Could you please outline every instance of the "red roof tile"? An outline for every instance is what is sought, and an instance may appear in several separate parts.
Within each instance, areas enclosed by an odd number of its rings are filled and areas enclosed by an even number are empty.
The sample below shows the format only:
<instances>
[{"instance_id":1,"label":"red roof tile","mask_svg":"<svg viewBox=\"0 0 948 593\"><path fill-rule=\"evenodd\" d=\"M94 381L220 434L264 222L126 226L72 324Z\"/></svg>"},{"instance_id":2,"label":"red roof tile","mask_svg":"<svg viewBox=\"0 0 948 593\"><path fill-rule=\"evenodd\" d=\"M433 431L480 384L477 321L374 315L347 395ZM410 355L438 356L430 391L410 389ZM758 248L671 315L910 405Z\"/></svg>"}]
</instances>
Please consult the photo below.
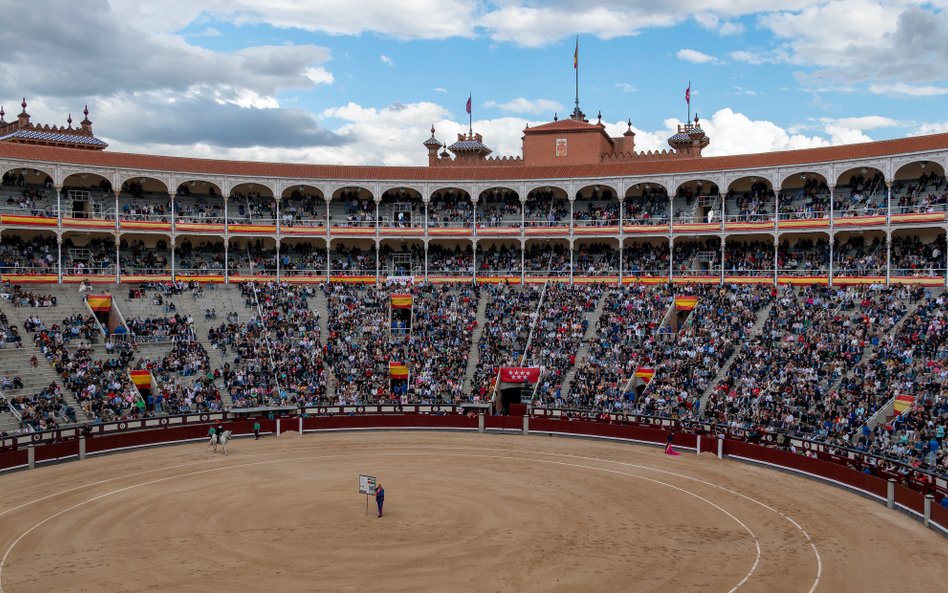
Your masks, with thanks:
<instances>
[{"instance_id":1,"label":"red roof tile","mask_svg":"<svg viewBox=\"0 0 948 593\"><path fill-rule=\"evenodd\" d=\"M436 181L457 181L579 178L708 172L712 171L812 164L841 160L874 158L917 152L948 149L948 133L865 143L799 150L715 157L564 166L532 166L514 163L485 166L390 167L386 166L295 164L220 160L103 151L99 152L11 143L0 143L0 158L36 162L58 163L83 166L182 173L188 176L213 175L230 175L308 179Z\"/></svg>"}]
</instances>

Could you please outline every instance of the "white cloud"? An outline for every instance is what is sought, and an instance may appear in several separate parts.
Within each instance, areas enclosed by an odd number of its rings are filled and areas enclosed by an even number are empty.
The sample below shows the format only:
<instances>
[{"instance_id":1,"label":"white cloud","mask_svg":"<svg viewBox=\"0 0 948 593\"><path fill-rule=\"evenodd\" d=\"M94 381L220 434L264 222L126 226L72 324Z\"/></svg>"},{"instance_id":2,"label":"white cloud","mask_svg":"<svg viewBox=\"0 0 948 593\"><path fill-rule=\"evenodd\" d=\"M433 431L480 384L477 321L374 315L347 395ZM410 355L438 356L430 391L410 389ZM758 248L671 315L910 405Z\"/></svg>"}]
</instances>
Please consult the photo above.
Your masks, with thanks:
<instances>
[{"instance_id":1,"label":"white cloud","mask_svg":"<svg viewBox=\"0 0 948 593\"><path fill-rule=\"evenodd\" d=\"M820 118L820 122L827 125L831 125L858 130L871 130L883 128L902 127L906 125L905 123L888 117L880 116L863 116L859 117L835 118Z\"/></svg>"},{"instance_id":2,"label":"white cloud","mask_svg":"<svg viewBox=\"0 0 948 593\"><path fill-rule=\"evenodd\" d=\"M490 108L497 108L504 112L511 113L533 114L546 113L552 114L554 111L563 111L563 105L557 101L546 99L536 99L532 100L520 97L504 103L499 103L493 100L485 102L484 106Z\"/></svg>"},{"instance_id":3,"label":"white cloud","mask_svg":"<svg viewBox=\"0 0 948 593\"><path fill-rule=\"evenodd\" d=\"M391 67L394 67L394 63L392 59L388 56L384 54L381 54L380 57L381 62Z\"/></svg>"},{"instance_id":4,"label":"white cloud","mask_svg":"<svg viewBox=\"0 0 948 593\"><path fill-rule=\"evenodd\" d=\"M907 84L903 83L895 83L891 84L873 84L869 86L869 91L874 94L887 96L906 97L927 97L948 95L948 87Z\"/></svg>"},{"instance_id":5,"label":"white cloud","mask_svg":"<svg viewBox=\"0 0 948 593\"><path fill-rule=\"evenodd\" d=\"M716 58L712 56L693 49L681 49L676 53L676 57L681 60L699 64L717 62Z\"/></svg>"},{"instance_id":6,"label":"white cloud","mask_svg":"<svg viewBox=\"0 0 948 593\"><path fill-rule=\"evenodd\" d=\"M948 132L948 121L943 122L933 123L926 123L919 126L908 135L912 136L945 133Z\"/></svg>"},{"instance_id":7,"label":"white cloud","mask_svg":"<svg viewBox=\"0 0 948 593\"><path fill-rule=\"evenodd\" d=\"M717 33L723 36L734 35L739 34L744 32L744 27L740 22L723 21L716 15L712 13L699 13L694 16L695 21L702 27L706 29Z\"/></svg>"},{"instance_id":8,"label":"white cloud","mask_svg":"<svg viewBox=\"0 0 948 593\"><path fill-rule=\"evenodd\" d=\"M785 11L764 15L758 21L783 43L784 61L794 64L822 68L809 76L815 80L829 79L846 80L849 84L866 81L876 82L892 80L902 82L943 80L948 74L948 17L943 0L931 3L908 0L838 0L833 2L817 3L802 10Z\"/></svg>"},{"instance_id":9,"label":"white cloud","mask_svg":"<svg viewBox=\"0 0 948 593\"><path fill-rule=\"evenodd\" d=\"M434 92L443 93L447 93L448 91L446 88L442 87L436 87L432 89Z\"/></svg>"},{"instance_id":10,"label":"white cloud","mask_svg":"<svg viewBox=\"0 0 948 593\"><path fill-rule=\"evenodd\" d=\"M615 87L621 91L628 93L632 93L637 92L638 88L628 83L615 83Z\"/></svg>"}]
</instances>

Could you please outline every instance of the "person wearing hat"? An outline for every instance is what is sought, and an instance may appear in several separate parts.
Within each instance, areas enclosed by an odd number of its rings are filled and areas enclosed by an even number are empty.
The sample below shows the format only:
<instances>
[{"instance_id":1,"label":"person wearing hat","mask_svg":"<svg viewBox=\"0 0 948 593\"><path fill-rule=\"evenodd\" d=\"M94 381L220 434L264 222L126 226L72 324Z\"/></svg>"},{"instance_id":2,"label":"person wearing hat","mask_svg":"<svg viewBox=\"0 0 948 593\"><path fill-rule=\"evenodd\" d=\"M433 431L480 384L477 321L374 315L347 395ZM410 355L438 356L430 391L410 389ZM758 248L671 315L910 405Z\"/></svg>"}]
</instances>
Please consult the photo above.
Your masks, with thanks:
<instances>
[{"instance_id":1,"label":"person wearing hat","mask_svg":"<svg viewBox=\"0 0 948 593\"><path fill-rule=\"evenodd\" d=\"M375 496L378 509L378 518L381 518L383 513L384 495L385 494L384 489L381 483L377 483L375 490Z\"/></svg>"}]
</instances>

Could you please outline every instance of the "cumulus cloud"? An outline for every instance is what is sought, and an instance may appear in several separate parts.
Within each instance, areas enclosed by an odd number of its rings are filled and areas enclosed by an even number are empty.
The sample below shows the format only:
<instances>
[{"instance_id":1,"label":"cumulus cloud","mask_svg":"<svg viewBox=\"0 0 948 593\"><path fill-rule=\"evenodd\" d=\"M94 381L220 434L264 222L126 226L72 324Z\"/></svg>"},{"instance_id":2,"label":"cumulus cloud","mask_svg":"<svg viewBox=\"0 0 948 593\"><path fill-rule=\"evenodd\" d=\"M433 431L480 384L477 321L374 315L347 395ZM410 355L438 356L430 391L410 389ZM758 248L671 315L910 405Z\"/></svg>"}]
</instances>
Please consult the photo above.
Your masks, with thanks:
<instances>
[{"instance_id":1,"label":"cumulus cloud","mask_svg":"<svg viewBox=\"0 0 948 593\"><path fill-rule=\"evenodd\" d=\"M180 36L155 34L131 22L122 22L105 0L89 0L83 3L67 3L56 6L57 18L49 19L47 11L32 9L18 16L17 26L4 33L5 56L0 65L0 79L17 80L23 93L30 95L93 97L108 93L143 92L161 89L171 94L186 92L196 87L246 89L262 96L274 97L279 90L311 88L315 84L331 82L333 78L322 65L331 58L327 48L310 45L253 46L230 52L217 52L189 44Z\"/></svg>"},{"instance_id":2,"label":"cumulus cloud","mask_svg":"<svg viewBox=\"0 0 948 593\"><path fill-rule=\"evenodd\" d=\"M759 22L777 38L782 39L787 61L795 64L820 67L810 76L815 79L830 78L852 82L890 80L917 82L944 79L948 74L948 12L926 3L891 0L841 0L834 2L816 4L799 11L782 11L762 16Z\"/></svg>"},{"instance_id":3,"label":"cumulus cloud","mask_svg":"<svg viewBox=\"0 0 948 593\"><path fill-rule=\"evenodd\" d=\"M694 16L695 21L702 27L706 29L717 33L723 36L736 35L744 32L744 27L740 22L726 21L723 20L713 13L699 13Z\"/></svg>"},{"instance_id":4,"label":"cumulus cloud","mask_svg":"<svg viewBox=\"0 0 948 593\"><path fill-rule=\"evenodd\" d=\"M895 83L891 84L873 84L869 86L869 91L874 94L887 96L900 97L925 97L942 96L948 94L948 87L923 85L911 85L903 83Z\"/></svg>"},{"instance_id":5,"label":"cumulus cloud","mask_svg":"<svg viewBox=\"0 0 948 593\"><path fill-rule=\"evenodd\" d=\"M699 64L708 63L713 63L717 61L715 57L693 49L681 49L676 52L676 57L681 60Z\"/></svg>"},{"instance_id":6,"label":"cumulus cloud","mask_svg":"<svg viewBox=\"0 0 948 593\"><path fill-rule=\"evenodd\" d=\"M485 102L484 106L490 108L496 108L508 113L536 114L543 113L551 113L563 110L563 105L557 101L546 99L529 99L521 97L502 103L492 100Z\"/></svg>"}]
</instances>

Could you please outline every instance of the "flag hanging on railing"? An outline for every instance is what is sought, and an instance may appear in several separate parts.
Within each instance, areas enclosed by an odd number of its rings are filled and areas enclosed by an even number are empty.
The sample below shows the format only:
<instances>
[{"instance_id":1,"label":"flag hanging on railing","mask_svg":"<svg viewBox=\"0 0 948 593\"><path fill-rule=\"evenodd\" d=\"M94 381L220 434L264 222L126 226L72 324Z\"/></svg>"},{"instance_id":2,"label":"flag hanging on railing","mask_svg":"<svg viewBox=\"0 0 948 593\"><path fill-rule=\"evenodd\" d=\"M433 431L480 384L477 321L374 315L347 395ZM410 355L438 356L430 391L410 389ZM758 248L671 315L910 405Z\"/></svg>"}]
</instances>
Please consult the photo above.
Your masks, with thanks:
<instances>
[{"instance_id":1,"label":"flag hanging on railing","mask_svg":"<svg viewBox=\"0 0 948 593\"><path fill-rule=\"evenodd\" d=\"M695 308L698 301L698 298L694 296L681 295L675 297L675 304L678 309L682 311L689 311Z\"/></svg>"},{"instance_id":2,"label":"flag hanging on railing","mask_svg":"<svg viewBox=\"0 0 948 593\"><path fill-rule=\"evenodd\" d=\"M914 403L915 399L913 396L907 395L897 395L894 402L894 410L896 414L900 414L905 411L911 408Z\"/></svg>"},{"instance_id":3,"label":"flag hanging on railing","mask_svg":"<svg viewBox=\"0 0 948 593\"><path fill-rule=\"evenodd\" d=\"M636 368L634 376L643 380L646 384L651 381L655 373L655 369L650 367L640 367L642 366Z\"/></svg>"},{"instance_id":4,"label":"flag hanging on railing","mask_svg":"<svg viewBox=\"0 0 948 593\"><path fill-rule=\"evenodd\" d=\"M408 379L409 372L407 366L400 362L390 362L389 366L390 368L390 375L391 379Z\"/></svg>"},{"instance_id":5,"label":"flag hanging on railing","mask_svg":"<svg viewBox=\"0 0 948 593\"><path fill-rule=\"evenodd\" d=\"M130 376L133 382L139 390L149 390L151 387L151 376L150 371L146 370L130 370Z\"/></svg>"},{"instance_id":6,"label":"flag hanging on railing","mask_svg":"<svg viewBox=\"0 0 948 593\"><path fill-rule=\"evenodd\" d=\"M111 311L112 299L111 295L88 295L86 298L91 309L96 312L107 312Z\"/></svg>"},{"instance_id":7,"label":"flag hanging on railing","mask_svg":"<svg viewBox=\"0 0 948 593\"><path fill-rule=\"evenodd\" d=\"M391 307L394 309L410 309L412 306L413 299L412 295L408 294L393 294L391 297Z\"/></svg>"},{"instance_id":8,"label":"flag hanging on railing","mask_svg":"<svg viewBox=\"0 0 948 593\"><path fill-rule=\"evenodd\" d=\"M510 383L523 383L525 382L533 384L539 382L540 372L539 367L502 367L500 370L500 381Z\"/></svg>"}]
</instances>

